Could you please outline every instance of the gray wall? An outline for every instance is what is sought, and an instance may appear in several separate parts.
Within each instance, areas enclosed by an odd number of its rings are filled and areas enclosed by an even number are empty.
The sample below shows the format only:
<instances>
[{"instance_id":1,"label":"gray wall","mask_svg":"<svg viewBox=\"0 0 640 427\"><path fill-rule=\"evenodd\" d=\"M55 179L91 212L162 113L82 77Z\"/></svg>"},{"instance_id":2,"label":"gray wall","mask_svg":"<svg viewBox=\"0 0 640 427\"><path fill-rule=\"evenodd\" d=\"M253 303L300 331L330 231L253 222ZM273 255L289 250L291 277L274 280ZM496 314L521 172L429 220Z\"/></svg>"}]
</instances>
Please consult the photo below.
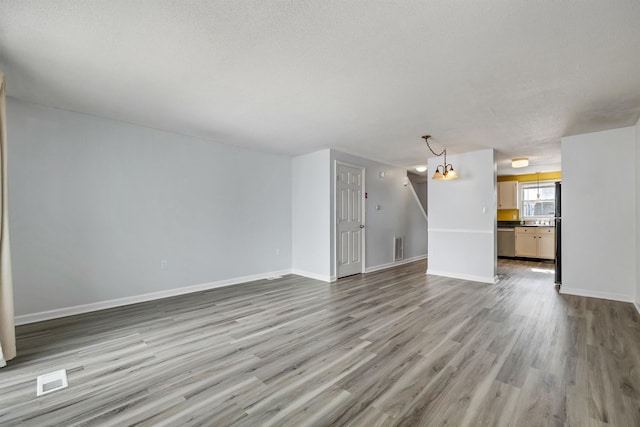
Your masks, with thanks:
<instances>
[{"instance_id":1,"label":"gray wall","mask_svg":"<svg viewBox=\"0 0 640 427\"><path fill-rule=\"evenodd\" d=\"M265 154L128 124L26 103L8 98L8 113L10 225L12 249L16 314L21 315L285 269L291 268L291 161L289 157ZM162 259L168 260L168 270L160 270Z\"/></svg>"},{"instance_id":2,"label":"gray wall","mask_svg":"<svg viewBox=\"0 0 640 427\"><path fill-rule=\"evenodd\" d=\"M365 204L365 219L366 227L365 250L365 268L370 269L393 263L393 240L395 236L404 236L404 258L408 259L427 255L427 223L420 209L418 202L413 195L410 188L403 185L402 180L406 175L406 170L334 150L331 150L331 170L334 171L336 160L364 167L365 171L365 190L368 194ZM332 216L331 227L331 271L336 275L335 254L335 221ZM331 175L331 191L334 191L335 171ZM331 213L334 209L334 199L332 195L331 200ZM379 178L379 172L385 172L385 178ZM376 205L380 205L380 210L375 209Z\"/></svg>"},{"instance_id":3,"label":"gray wall","mask_svg":"<svg viewBox=\"0 0 640 427\"><path fill-rule=\"evenodd\" d=\"M425 214L428 210L427 200L427 193L428 189L427 180L430 179L425 176L419 175L414 173L408 172L407 175L409 177L410 181L413 186L417 196L424 210Z\"/></svg>"},{"instance_id":4,"label":"gray wall","mask_svg":"<svg viewBox=\"0 0 640 427\"><path fill-rule=\"evenodd\" d=\"M452 164L460 178L449 181L428 179L429 257L429 274L493 283L495 279L497 265L496 242L496 171L494 150L490 149L446 157L447 161ZM442 158L433 157L428 160L428 170L434 172L438 164L442 162Z\"/></svg>"},{"instance_id":5,"label":"gray wall","mask_svg":"<svg viewBox=\"0 0 640 427\"><path fill-rule=\"evenodd\" d=\"M636 272L636 194L635 157L636 143L635 126L563 138L561 143L562 159L562 243L563 277L561 291L565 293L633 302L635 296ZM604 177L602 173L615 165L616 172Z\"/></svg>"}]
</instances>

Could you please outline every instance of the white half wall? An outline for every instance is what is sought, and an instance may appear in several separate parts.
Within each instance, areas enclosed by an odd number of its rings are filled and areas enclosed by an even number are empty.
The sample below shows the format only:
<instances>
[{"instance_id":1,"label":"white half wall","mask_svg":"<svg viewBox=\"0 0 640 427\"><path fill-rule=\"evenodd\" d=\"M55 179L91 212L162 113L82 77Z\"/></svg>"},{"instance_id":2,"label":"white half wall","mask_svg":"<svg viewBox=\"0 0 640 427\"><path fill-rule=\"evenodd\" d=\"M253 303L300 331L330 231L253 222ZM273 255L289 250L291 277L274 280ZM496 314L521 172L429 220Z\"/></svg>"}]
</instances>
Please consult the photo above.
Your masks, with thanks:
<instances>
[{"instance_id":1,"label":"white half wall","mask_svg":"<svg viewBox=\"0 0 640 427\"><path fill-rule=\"evenodd\" d=\"M563 273L561 292L565 293L630 302L634 301L636 290L636 221L637 188L636 183L636 127L617 129L562 138L561 144L562 166L562 218L563 224L562 247ZM603 172L609 172L615 164L615 172L603 177Z\"/></svg>"},{"instance_id":2,"label":"white half wall","mask_svg":"<svg viewBox=\"0 0 640 427\"><path fill-rule=\"evenodd\" d=\"M489 283L494 283L497 269L496 238L496 167L494 150L490 149L457 155L447 156L447 162L453 165L460 178L450 181L428 180L428 216L429 220L428 241L429 260L427 273L437 275ZM438 164L442 163L443 157L431 157L428 162L429 175L433 174Z\"/></svg>"},{"instance_id":3,"label":"white half wall","mask_svg":"<svg viewBox=\"0 0 640 427\"><path fill-rule=\"evenodd\" d=\"M292 271L297 274L325 281L336 280L332 277L330 260L331 246L330 229L331 211L330 162L330 149L324 150L293 158L292 169Z\"/></svg>"},{"instance_id":4,"label":"white half wall","mask_svg":"<svg viewBox=\"0 0 640 427\"><path fill-rule=\"evenodd\" d=\"M395 236L404 236L404 260L425 259L427 251L427 223L421 209L419 202L414 195L410 186L403 186L403 178L407 176L407 170L331 149L331 176L330 187L332 192L331 201L331 273L336 276L335 249L334 184L335 178L335 162L338 161L363 167L365 171L365 191L368 195L365 204L365 271L374 271L402 264L402 262L394 262L393 253L393 243ZM380 177L380 172L384 172L384 178Z\"/></svg>"},{"instance_id":5,"label":"white half wall","mask_svg":"<svg viewBox=\"0 0 640 427\"><path fill-rule=\"evenodd\" d=\"M115 300L134 301L136 296L179 294L181 288L191 290L194 285L230 283L239 278L254 278L291 269L291 160L288 156L271 155L166 132L24 102L8 98L9 194L10 223L16 315L25 316L45 312L59 313L70 307L94 307ZM167 270L161 270L161 260L167 260Z\"/></svg>"}]
</instances>

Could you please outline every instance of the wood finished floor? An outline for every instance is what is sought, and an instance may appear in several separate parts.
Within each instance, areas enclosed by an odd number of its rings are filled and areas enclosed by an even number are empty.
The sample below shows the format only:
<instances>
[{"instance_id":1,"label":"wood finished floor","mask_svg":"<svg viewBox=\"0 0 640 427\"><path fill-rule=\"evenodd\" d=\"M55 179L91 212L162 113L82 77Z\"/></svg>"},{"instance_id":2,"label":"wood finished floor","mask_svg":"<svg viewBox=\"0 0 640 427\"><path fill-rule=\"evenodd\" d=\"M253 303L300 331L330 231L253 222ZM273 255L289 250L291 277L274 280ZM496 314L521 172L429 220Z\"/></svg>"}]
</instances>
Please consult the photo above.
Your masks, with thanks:
<instances>
[{"instance_id":1,"label":"wood finished floor","mask_svg":"<svg viewBox=\"0 0 640 427\"><path fill-rule=\"evenodd\" d=\"M0 371L0 425L213 425L266 426L270 425L437 426L534 426L640 426L640 320L632 304L560 295L555 290L550 264L500 260L498 285L490 285L425 275L425 261L328 284L295 276L228 287L179 297L18 327L18 358ZM35 376L63 368L68 370L69 388L36 399Z\"/></svg>"}]
</instances>

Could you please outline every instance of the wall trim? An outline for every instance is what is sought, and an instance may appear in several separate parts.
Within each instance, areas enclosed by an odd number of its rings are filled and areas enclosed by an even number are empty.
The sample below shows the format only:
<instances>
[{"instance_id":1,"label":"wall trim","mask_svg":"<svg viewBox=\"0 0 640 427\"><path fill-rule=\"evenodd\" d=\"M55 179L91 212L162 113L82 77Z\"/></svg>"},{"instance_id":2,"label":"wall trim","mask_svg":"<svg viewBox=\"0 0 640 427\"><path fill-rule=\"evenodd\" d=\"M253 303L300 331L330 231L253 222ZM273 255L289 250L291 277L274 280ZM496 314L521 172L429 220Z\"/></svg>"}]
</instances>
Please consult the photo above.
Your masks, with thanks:
<instances>
[{"instance_id":1,"label":"wall trim","mask_svg":"<svg viewBox=\"0 0 640 427\"><path fill-rule=\"evenodd\" d=\"M441 276L446 277L463 280L479 282L484 283L495 284L497 281L497 276L491 277L490 275L489 277L473 275L469 275L457 273L441 271L436 271L428 269L427 270L426 274L429 275Z\"/></svg>"},{"instance_id":2,"label":"wall trim","mask_svg":"<svg viewBox=\"0 0 640 427\"><path fill-rule=\"evenodd\" d=\"M488 234L493 234L494 230L493 229L489 230L475 229L460 229L438 228L428 228L428 232L449 233L465 233Z\"/></svg>"},{"instance_id":3,"label":"wall trim","mask_svg":"<svg viewBox=\"0 0 640 427\"><path fill-rule=\"evenodd\" d=\"M427 258L427 254L421 255L409 258L399 261L383 264L378 265L365 268L365 273L369 273L386 269L395 267L406 264L425 259Z\"/></svg>"},{"instance_id":4,"label":"wall trim","mask_svg":"<svg viewBox=\"0 0 640 427\"><path fill-rule=\"evenodd\" d=\"M295 268L290 271L291 275L292 274L301 276L309 278L326 282L335 282L336 280L336 276L330 275L324 275L306 271L305 270L295 269Z\"/></svg>"},{"instance_id":5,"label":"wall trim","mask_svg":"<svg viewBox=\"0 0 640 427\"><path fill-rule=\"evenodd\" d=\"M245 276L213 282L183 287L114 299L79 305L67 307L29 314L21 315L15 317L15 325L21 325L59 318L96 311L172 297L206 290L240 284L273 277L291 274L290 269L276 271Z\"/></svg>"},{"instance_id":6,"label":"wall trim","mask_svg":"<svg viewBox=\"0 0 640 427\"><path fill-rule=\"evenodd\" d=\"M570 295L581 296L595 298L634 303L634 297L631 295L627 295L615 293L606 292L589 290L576 288L572 288L562 285L560 289L560 293Z\"/></svg>"}]
</instances>

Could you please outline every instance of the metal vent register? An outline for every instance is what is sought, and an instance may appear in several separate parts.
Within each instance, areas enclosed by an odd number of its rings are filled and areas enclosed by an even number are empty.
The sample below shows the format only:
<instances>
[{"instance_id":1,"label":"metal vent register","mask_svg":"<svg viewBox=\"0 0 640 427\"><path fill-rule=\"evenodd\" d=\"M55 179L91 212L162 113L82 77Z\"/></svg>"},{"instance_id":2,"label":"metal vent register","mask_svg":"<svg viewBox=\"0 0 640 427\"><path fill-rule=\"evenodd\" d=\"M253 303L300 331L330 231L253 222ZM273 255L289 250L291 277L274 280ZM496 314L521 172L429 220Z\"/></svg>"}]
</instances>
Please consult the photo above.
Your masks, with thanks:
<instances>
[{"instance_id":1,"label":"metal vent register","mask_svg":"<svg viewBox=\"0 0 640 427\"><path fill-rule=\"evenodd\" d=\"M67 387L68 385L66 370L65 369L57 371L43 375L37 377L37 396L41 396Z\"/></svg>"},{"instance_id":2,"label":"metal vent register","mask_svg":"<svg viewBox=\"0 0 640 427\"><path fill-rule=\"evenodd\" d=\"M402 236L396 236L394 239L394 261L399 261L404 259L403 249L404 247L404 237Z\"/></svg>"}]
</instances>

